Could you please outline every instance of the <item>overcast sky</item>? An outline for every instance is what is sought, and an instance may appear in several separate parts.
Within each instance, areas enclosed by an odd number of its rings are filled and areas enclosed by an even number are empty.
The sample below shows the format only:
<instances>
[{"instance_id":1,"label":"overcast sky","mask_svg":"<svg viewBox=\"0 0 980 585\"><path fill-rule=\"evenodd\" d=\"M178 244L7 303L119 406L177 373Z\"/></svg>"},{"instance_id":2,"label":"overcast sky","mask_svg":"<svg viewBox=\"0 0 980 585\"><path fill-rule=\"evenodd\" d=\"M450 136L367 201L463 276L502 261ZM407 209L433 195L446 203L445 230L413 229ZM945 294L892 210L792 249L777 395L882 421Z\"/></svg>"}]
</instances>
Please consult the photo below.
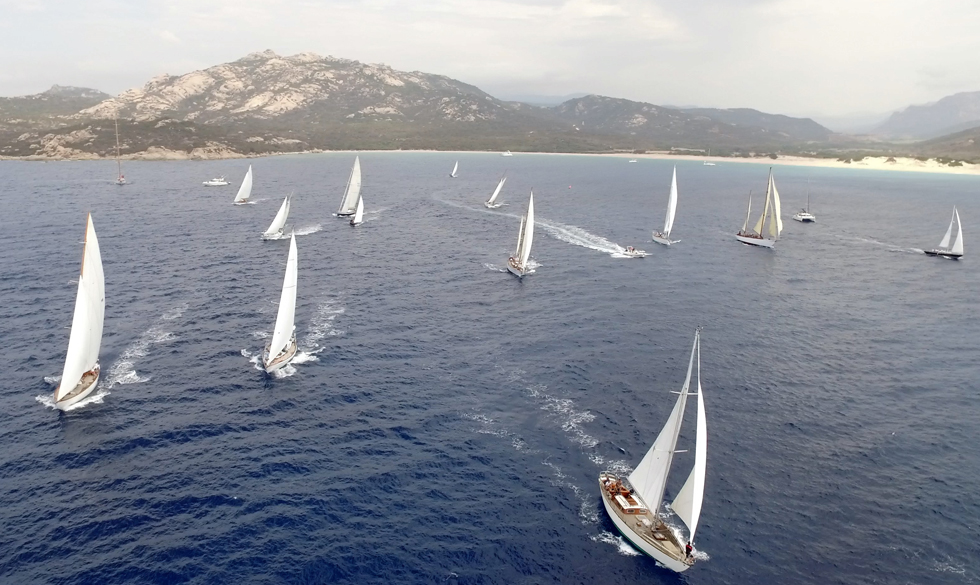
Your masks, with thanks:
<instances>
[{"instance_id":1,"label":"overcast sky","mask_svg":"<svg viewBox=\"0 0 980 585\"><path fill-rule=\"evenodd\" d=\"M53 84L88 86L115 94L162 73L180 74L236 59L267 48L286 55L306 51L446 75L475 85L494 95L595 93L661 104L756 108L768 112L801 115L885 112L962 91L980 91L980 1L976 0L341 0L163 0L122 2L109 0L0 0L0 96L41 92Z\"/></svg>"}]
</instances>

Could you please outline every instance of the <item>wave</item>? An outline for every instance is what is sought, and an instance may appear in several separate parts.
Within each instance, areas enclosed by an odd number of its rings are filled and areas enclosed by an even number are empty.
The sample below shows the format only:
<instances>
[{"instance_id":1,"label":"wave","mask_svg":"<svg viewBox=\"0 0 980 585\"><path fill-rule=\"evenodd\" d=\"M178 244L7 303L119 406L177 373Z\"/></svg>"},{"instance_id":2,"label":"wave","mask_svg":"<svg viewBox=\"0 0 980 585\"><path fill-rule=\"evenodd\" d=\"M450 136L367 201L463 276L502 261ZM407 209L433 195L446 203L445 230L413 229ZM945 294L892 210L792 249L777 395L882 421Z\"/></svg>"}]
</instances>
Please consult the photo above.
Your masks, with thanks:
<instances>
[{"instance_id":1,"label":"wave","mask_svg":"<svg viewBox=\"0 0 980 585\"><path fill-rule=\"evenodd\" d=\"M625 556L639 556L642 554L625 541L622 536L613 534L607 531L603 531L596 535L590 537L593 542L599 542L612 545L617 548L617 552Z\"/></svg>"},{"instance_id":2,"label":"wave","mask_svg":"<svg viewBox=\"0 0 980 585\"><path fill-rule=\"evenodd\" d=\"M109 389L117 385L123 385L146 382L152 377L148 375L141 376L135 369L136 364L139 359L148 355L151 346L172 341L176 339L175 335L164 327L167 323L177 319L187 310L187 304L166 311L155 324L148 329L135 341L127 347L109 369L105 383Z\"/></svg>"},{"instance_id":3,"label":"wave","mask_svg":"<svg viewBox=\"0 0 980 585\"><path fill-rule=\"evenodd\" d=\"M484 263L483 266L489 270L498 272L502 272L503 273L508 271L505 267L501 267L490 263Z\"/></svg>"},{"instance_id":4,"label":"wave","mask_svg":"<svg viewBox=\"0 0 980 585\"><path fill-rule=\"evenodd\" d=\"M346 309L338 300L330 300L320 304L310 324L308 333L303 339L301 345L309 350L314 350L320 348L319 343L323 338L328 337L344 335L345 331L341 329L336 328L334 322L339 315L343 315Z\"/></svg>"},{"instance_id":5,"label":"wave","mask_svg":"<svg viewBox=\"0 0 980 585\"><path fill-rule=\"evenodd\" d=\"M322 224L314 224L316 225L298 228L294 229L292 233L297 236L301 236L310 235L319 232L322 228Z\"/></svg>"},{"instance_id":6,"label":"wave","mask_svg":"<svg viewBox=\"0 0 980 585\"><path fill-rule=\"evenodd\" d=\"M66 412L75 410L93 404L101 404L105 396L107 396L111 393L101 385L91 394L84 399L71 405L64 409ZM52 393L35 396L35 400L39 402L44 406L53 409L57 409Z\"/></svg>"}]
</instances>

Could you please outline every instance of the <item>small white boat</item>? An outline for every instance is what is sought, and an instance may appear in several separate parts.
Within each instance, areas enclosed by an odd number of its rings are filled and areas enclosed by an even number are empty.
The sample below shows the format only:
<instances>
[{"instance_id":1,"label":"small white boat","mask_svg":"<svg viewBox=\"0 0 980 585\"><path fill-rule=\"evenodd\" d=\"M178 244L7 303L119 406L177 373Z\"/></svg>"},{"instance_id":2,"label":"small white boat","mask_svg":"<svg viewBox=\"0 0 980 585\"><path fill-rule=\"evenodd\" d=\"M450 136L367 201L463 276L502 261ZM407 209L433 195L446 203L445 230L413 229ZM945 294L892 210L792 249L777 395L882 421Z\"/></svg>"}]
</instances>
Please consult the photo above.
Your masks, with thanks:
<instances>
[{"instance_id":1,"label":"small white boat","mask_svg":"<svg viewBox=\"0 0 980 585\"><path fill-rule=\"evenodd\" d=\"M248 203L249 198L251 193L253 180L252 175L252 168L250 164L247 172L233 202L235 204L240 205Z\"/></svg>"},{"instance_id":2,"label":"small white boat","mask_svg":"<svg viewBox=\"0 0 980 585\"><path fill-rule=\"evenodd\" d=\"M942 257L948 259L957 260L964 255L964 247L961 221L957 210L954 205L953 215L948 228L938 248L924 252L928 255ZM954 222L957 226L957 232L951 248L949 245L951 239Z\"/></svg>"},{"instance_id":3,"label":"small white boat","mask_svg":"<svg viewBox=\"0 0 980 585\"><path fill-rule=\"evenodd\" d=\"M99 244L90 213L87 219L87 226L73 319L63 373L58 387L54 393L55 407L63 410L88 396L97 385L100 375L99 355L102 338L105 308L105 290L104 275Z\"/></svg>"},{"instance_id":4,"label":"small white boat","mask_svg":"<svg viewBox=\"0 0 980 585\"><path fill-rule=\"evenodd\" d=\"M502 176L498 183L498 184L490 197L484 204L486 208L492 209L497 208L503 205L502 203L496 203L496 200L502 189L506 181L506 176Z\"/></svg>"},{"instance_id":5,"label":"small white boat","mask_svg":"<svg viewBox=\"0 0 980 585\"><path fill-rule=\"evenodd\" d=\"M763 212L752 230L748 230L748 223L751 212L751 192L750 195L746 219L742 229L736 235L736 239L744 244L769 248L773 248L783 228L780 212L780 198L774 182L771 167ZM768 237L762 233L767 216L769 220L768 229Z\"/></svg>"},{"instance_id":6,"label":"small white boat","mask_svg":"<svg viewBox=\"0 0 980 585\"><path fill-rule=\"evenodd\" d=\"M337 213L337 217L345 217L353 215L356 211L356 207L360 196L361 184L362 180L361 175L361 169L359 161L359 156L356 156L342 200L341 205Z\"/></svg>"},{"instance_id":7,"label":"small white boat","mask_svg":"<svg viewBox=\"0 0 980 585\"><path fill-rule=\"evenodd\" d=\"M224 175L217 177L213 178L210 180L202 182L204 186L226 186L230 184L226 179Z\"/></svg>"},{"instance_id":8,"label":"small white boat","mask_svg":"<svg viewBox=\"0 0 980 585\"><path fill-rule=\"evenodd\" d=\"M628 163L637 163L637 159L630 159L629 158Z\"/></svg>"},{"instance_id":9,"label":"small white boat","mask_svg":"<svg viewBox=\"0 0 980 585\"><path fill-rule=\"evenodd\" d=\"M637 249L632 246L627 246L620 254L628 258L640 258L644 257L648 255L645 251Z\"/></svg>"},{"instance_id":10,"label":"small white boat","mask_svg":"<svg viewBox=\"0 0 980 585\"><path fill-rule=\"evenodd\" d=\"M275 217L267 230L262 235L262 239L266 240L275 239L280 239L283 234L283 230L287 221L291 205L290 196L287 196L284 200Z\"/></svg>"},{"instance_id":11,"label":"small white boat","mask_svg":"<svg viewBox=\"0 0 980 585\"><path fill-rule=\"evenodd\" d=\"M452 178L456 178L458 170L458 161L456 161L453 169L449 176Z\"/></svg>"},{"instance_id":12,"label":"small white boat","mask_svg":"<svg viewBox=\"0 0 980 585\"><path fill-rule=\"evenodd\" d=\"M350 225L353 227L359 225L363 222L364 205L363 204L363 197L359 197L358 200L357 205L354 216L350 221Z\"/></svg>"},{"instance_id":13,"label":"small white boat","mask_svg":"<svg viewBox=\"0 0 980 585\"><path fill-rule=\"evenodd\" d=\"M807 183L807 200L806 207L792 216L794 220L804 223L812 223L816 221L815 216L810 212L809 205L810 201L809 198L809 180Z\"/></svg>"},{"instance_id":14,"label":"small white boat","mask_svg":"<svg viewBox=\"0 0 980 585\"><path fill-rule=\"evenodd\" d=\"M675 216L677 203L678 194L676 178L676 165L673 171L672 180L669 195L664 227L662 231L654 231L652 235L652 240L658 243L668 246L674 243L677 243L681 240L673 241L669 238Z\"/></svg>"},{"instance_id":15,"label":"small white boat","mask_svg":"<svg viewBox=\"0 0 980 585\"><path fill-rule=\"evenodd\" d=\"M706 420L700 377L700 327L696 334L686 378L673 409L655 441L639 464L626 479L606 470L599 475L599 485L604 508L618 530L633 546L674 572L683 572L694 564L694 539L700 518L705 486L707 437ZM697 424L694 451L694 465L686 481L669 506L687 528L688 536L685 543L664 520L667 515L661 512L667 481L683 420L688 396L697 396ZM698 375L697 394L688 391L696 358Z\"/></svg>"},{"instance_id":16,"label":"small white boat","mask_svg":"<svg viewBox=\"0 0 980 585\"><path fill-rule=\"evenodd\" d=\"M282 290L272 339L265 349L263 356L263 364L266 372L271 373L287 365L293 358L297 351L297 345L294 322L297 293L297 281L298 271L296 243L294 234L290 239L290 244L286 267L284 282Z\"/></svg>"},{"instance_id":17,"label":"small white boat","mask_svg":"<svg viewBox=\"0 0 980 585\"><path fill-rule=\"evenodd\" d=\"M127 184L127 182L121 170L120 147L118 125L118 119L114 119L115 127L116 149L117 175L117 179L114 183L121 186Z\"/></svg>"},{"instance_id":18,"label":"small white boat","mask_svg":"<svg viewBox=\"0 0 980 585\"><path fill-rule=\"evenodd\" d=\"M511 157L513 156L511 152L509 150L501 154L501 156L507 157Z\"/></svg>"},{"instance_id":19,"label":"small white boat","mask_svg":"<svg viewBox=\"0 0 980 585\"><path fill-rule=\"evenodd\" d=\"M708 160L704 160L703 162L703 166L716 166L714 162L709 162ZM710 157L710 147L708 150L707 156Z\"/></svg>"},{"instance_id":20,"label":"small white boat","mask_svg":"<svg viewBox=\"0 0 980 585\"><path fill-rule=\"evenodd\" d=\"M530 271L528 265L533 237L534 219L533 190L530 195L526 214L521 219L518 242L515 254L508 259L508 270L519 278L523 277Z\"/></svg>"}]
</instances>

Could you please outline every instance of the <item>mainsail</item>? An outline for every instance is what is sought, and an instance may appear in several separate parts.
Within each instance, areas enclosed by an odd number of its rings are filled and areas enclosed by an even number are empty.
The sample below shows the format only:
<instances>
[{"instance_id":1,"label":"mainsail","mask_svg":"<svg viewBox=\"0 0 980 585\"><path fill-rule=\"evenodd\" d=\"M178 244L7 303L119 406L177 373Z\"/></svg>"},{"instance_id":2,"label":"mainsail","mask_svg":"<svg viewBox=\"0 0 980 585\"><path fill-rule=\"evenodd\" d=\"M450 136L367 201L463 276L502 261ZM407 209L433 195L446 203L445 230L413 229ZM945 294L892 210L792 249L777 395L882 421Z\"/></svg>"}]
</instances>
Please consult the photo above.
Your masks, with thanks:
<instances>
[{"instance_id":1,"label":"mainsail","mask_svg":"<svg viewBox=\"0 0 980 585\"><path fill-rule=\"evenodd\" d=\"M267 230L263 235L268 237L281 233L282 230L286 223L290 209L290 198L288 195L284 200L277 214Z\"/></svg>"},{"instance_id":2,"label":"mainsail","mask_svg":"<svg viewBox=\"0 0 980 585\"><path fill-rule=\"evenodd\" d=\"M669 196L667 210L665 220L664 229L662 233L663 237L669 239L669 237L675 215L677 203L677 198L676 165L673 171L672 181Z\"/></svg>"},{"instance_id":3,"label":"mainsail","mask_svg":"<svg viewBox=\"0 0 980 585\"><path fill-rule=\"evenodd\" d=\"M506 181L506 175L499 180L499 181L497 186L490 197L486 202L486 205L493 205L503 186Z\"/></svg>"},{"instance_id":4,"label":"mainsail","mask_svg":"<svg viewBox=\"0 0 980 585\"><path fill-rule=\"evenodd\" d=\"M297 294L297 277L298 273L297 256L297 250L295 242L295 234L290 239L290 246L287 261L283 288L281 294L275 326L272 340L269 347L269 360L273 359L285 349L293 337L295 309Z\"/></svg>"},{"instance_id":5,"label":"mainsail","mask_svg":"<svg viewBox=\"0 0 980 585\"><path fill-rule=\"evenodd\" d=\"M780 203L778 191L776 188L772 173L771 167L767 187L766 198L762 214L759 218L754 227L755 233L762 237L766 218L769 218L769 234L773 239L777 239L782 230L783 226L781 218Z\"/></svg>"},{"instance_id":6,"label":"mainsail","mask_svg":"<svg viewBox=\"0 0 980 585\"><path fill-rule=\"evenodd\" d=\"M343 198L341 205L338 211L338 215L352 215L355 211L357 202L360 194L361 184L361 170L358 156L355 159Z\"/></svg>"},{"instance_id":7,"label":"mainsail","mask_svg":"<svg viewBox=\"0 0 980 585\"><path fill-rule=\"evenodd\" d=\"M84 248L73 319L64 369L59 387L54 394L57 402L76 388L85 373L97 366L102 337L105 308L105 290L104 275L99 244L90 213L87 219L87 224Z\"/></svg>"},{"instance_id":8,"label":"mainsail","mask_svg":"<svg viewBox=\"0 0 980 585\"><path fill-rule=\"evenodd\" d=\"M243 203L248 201L252 188L252 168L250 164L249 167L238 192L234 200L234 203Z\"/></svg>"},{"instance_id":9,"label":"mainsail","mask_svg":"<svg viewBox=\"0 0 980 585\"><path fill-rule=\"evenodd\" d=\"M450 175L453 178L455 178L457 174L458 168L458 161L456 161L454 166L453 170Z\"/></svg>"}]
</instances>

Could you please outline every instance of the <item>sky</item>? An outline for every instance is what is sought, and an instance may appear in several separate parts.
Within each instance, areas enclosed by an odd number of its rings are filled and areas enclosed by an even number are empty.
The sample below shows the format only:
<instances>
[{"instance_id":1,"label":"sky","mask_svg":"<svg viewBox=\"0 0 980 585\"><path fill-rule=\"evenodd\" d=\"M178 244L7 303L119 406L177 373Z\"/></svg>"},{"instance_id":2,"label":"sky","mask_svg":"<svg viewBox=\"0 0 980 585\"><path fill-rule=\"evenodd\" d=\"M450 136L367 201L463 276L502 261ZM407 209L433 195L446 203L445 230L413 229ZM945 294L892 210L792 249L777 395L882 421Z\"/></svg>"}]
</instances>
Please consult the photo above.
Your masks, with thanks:
<instances>
[{"instance_id":1,"label":"sky","mask_svg":"<svg viewBox=\"0 0 980 585\"><path fill-rule=\"evenodd\" d=\"M446 75L477 86L496 97L593 93L659 104L710 107L752 107L766 112L810 116L847 116L886 113L962 91L980 91L980 0L969 0L163 0L0 0L0 97L41 92L54 84L92 87L115 95L162 73L179 74L238 59L249 53L269 49L283 55L308 52Z\"/></svg>"}]
</instances>

